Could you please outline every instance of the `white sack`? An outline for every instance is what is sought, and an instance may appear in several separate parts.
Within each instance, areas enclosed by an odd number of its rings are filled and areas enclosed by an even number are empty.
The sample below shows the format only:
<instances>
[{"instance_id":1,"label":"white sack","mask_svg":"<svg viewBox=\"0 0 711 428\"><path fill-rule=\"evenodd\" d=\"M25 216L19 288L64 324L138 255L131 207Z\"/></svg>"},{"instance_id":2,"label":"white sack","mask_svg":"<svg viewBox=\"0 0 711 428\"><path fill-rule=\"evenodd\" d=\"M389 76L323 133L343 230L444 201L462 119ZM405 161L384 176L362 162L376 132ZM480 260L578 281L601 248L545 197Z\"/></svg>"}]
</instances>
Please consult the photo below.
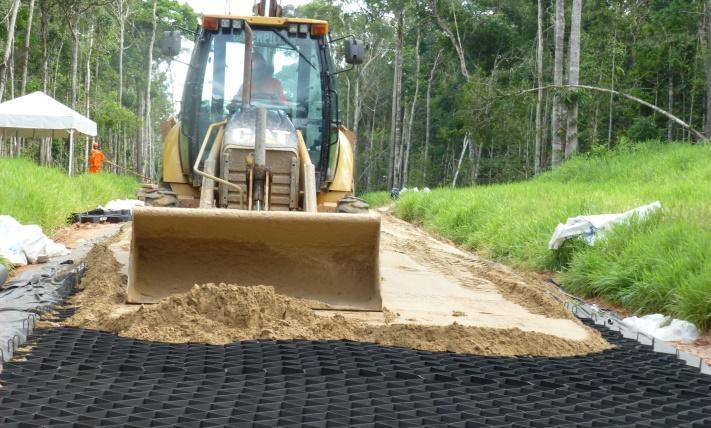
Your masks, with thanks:
<instances>
[{"instance_id":1,"label":"white sack","mask_svg":"<svg viewBox=\"0 0 711 428\"><path fill-rule=\"evenodd\" d=\"M694 324L684 320L672 319L670 323L668 318L661 314L652 314L639 317L634 316L626 318L622 320L624 324L654 338L668 342L672 341L691 342L697 339L699 334L697 329Z\"/></svg>"},{"instance_id":2,"label":"white sack","mask_svg":"<svg viewBox=\"0 0 711 428\"><path fill-rule=\"evenodd\" d=\"M14 265L22 266L31 263L40 263L45 262L51 257L67 255L70 253L65 246L56 243L44 235L41 228L36 225L22 225L10 216L2 215L0 218L0 255Z\"/></svg>"},{"instance_id":3,"label":"white sack","mask_svg":"<svg viewBox=\"0 0 711 428\"><path fill-rule=\"evenodd\" d=\"M109 202L104 206L98 207L107 211L118 210L131 210L137 206L143 206L145 205L144 201L136 200L125 200L113 200Z\"/></svg>"},{"instance_id":4,"label":"white sack","mask_svg":"<svg viewBox=\"0 0 711 428\"><path fill-rule=\"evenodd\" d=\"M597 239L607 231L615 224L623 223L635 215L639 218L643 219L653 212L661 208L661 204L658 200L654 202L619 214L607 214L580 216L568 218L566 223L558 225L548 245L548 249L559 249L566 240L576 236L581 236L588 245L593 245Z\"/></svg>"}]
</instances>

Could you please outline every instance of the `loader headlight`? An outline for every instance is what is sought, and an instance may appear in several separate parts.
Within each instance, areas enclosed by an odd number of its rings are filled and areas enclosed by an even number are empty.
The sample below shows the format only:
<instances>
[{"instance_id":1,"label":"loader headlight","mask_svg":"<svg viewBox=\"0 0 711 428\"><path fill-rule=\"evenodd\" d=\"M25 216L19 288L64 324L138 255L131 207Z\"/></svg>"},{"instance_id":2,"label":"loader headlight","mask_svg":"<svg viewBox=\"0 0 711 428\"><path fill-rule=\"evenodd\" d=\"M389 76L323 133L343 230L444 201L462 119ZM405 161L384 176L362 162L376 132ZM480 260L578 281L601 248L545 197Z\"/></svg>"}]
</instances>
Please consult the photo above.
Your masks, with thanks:
<instances>
[{"instance_id":1,"label":"loader headlight","mask_svg":"<svg viewBox=\"0 0 711 428\"><path fill-rule=\"evenodd\" d=\"M299 24L299 33L303 34L307 34L309 31L309 25L307 24Z\"/></svg>"}]
</instances>

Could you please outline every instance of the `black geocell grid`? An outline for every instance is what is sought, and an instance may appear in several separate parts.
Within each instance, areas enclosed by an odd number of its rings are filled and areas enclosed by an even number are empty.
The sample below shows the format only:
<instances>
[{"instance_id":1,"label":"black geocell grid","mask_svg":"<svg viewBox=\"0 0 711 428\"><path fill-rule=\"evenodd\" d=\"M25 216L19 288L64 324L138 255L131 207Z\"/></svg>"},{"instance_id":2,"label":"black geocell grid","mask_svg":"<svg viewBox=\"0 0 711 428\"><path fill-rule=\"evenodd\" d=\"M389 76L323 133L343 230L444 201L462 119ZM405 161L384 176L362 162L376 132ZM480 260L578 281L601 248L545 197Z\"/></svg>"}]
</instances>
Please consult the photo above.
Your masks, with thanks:
<instances>
[{"instance_id":1,"label":"black geocell grid","mask_svg":"<svg viewBox=\"0 0 711 428\"><path fill-rule=\"evenodd\" d=\"M653 353L650 348L606 330L599 331L618 348L603 353L573 358L509 358L473 356L384 347L372 344L343 341L249 341L221 346L146 342L83 329L61 328L38 330L26 362L6 363L0 378L0 427L65 426L69 427L120 426L152 427L161 426L207 427L212 426L452 426L475 427L506 426L535 427L564 426L656 426L711 426L711 379L668 354Z\"/></svg>"}]
</instances>

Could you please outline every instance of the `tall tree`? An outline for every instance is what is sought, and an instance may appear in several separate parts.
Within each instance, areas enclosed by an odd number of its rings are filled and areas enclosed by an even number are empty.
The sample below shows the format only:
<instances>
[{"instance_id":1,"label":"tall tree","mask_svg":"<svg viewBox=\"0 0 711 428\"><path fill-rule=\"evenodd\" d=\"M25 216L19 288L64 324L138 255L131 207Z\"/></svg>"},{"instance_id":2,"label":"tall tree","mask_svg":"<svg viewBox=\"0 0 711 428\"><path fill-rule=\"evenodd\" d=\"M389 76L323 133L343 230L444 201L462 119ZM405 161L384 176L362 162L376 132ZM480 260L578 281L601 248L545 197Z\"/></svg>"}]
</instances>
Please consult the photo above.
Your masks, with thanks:
<instances>
[{"instance_id":1,"label":"tall tree","mask_svg":"<svg viewBox=\"0 0 711 428\"><path fill-rule=\"evenodd\" d=\"M40 27L40 35L42 42L42 84L43 92L48 93L49 73L49 48L48 50L49 33L50 7L51 5L50 0L40 0L40 12L41 16Z\"/></svg>"},{"instance_id":2,"label":"tall tree","mask_svg":"<svg viewBox=\"0 0 711 428\"><path fill-rule=\"evenodd\" d=\"M564 0L555 0L555 14L554 47L555 51L554 58L554 85L560 87L563 83L564 44L565 26L565 9ZM554 169L559 166L561 162L563 154L564 110L558 88L554 94L553 103L552 128L552 148L551 165Z\"/></svg>"},{"instance_id":3,"label":"tall tree","mask_svg":"<svg viewBox=\"0 0 711 428\"><path fill-rule=\"evenodd\" d=\"M581 40L580 33L582 6L582 0L573 0L571 12L571 26L569 42L568 71L568 85L575 86L579 84L580 64L580 48ZM578 152L578 99L576 95L577 90L573 88L573 93L567 111L567 135L565 147L565 155L566 159Z\"/></svg>"},{"instance_id":4,"label":"tall tree","mask_svg":"<svg viewBox=\"0 0 711 428\"><path fill-rule=\"evenodd\" d=\"M34 10L35 4L35 0L30 0L26 31L24 47L23 53L24 57L22 78L21 85L21 94L25 96L26 90L26 86L28 75L29 53L30 49L31 33Z\"/></svg>"},{"instance_id":5,"label":"tall tree","mask_svg":"<svg viewBox=\"0 0 711 428\"><path fill-rule=\"evenodd\" d=\"M151 107L152 98L151 95L153 76L153 50L156 36L157 18L156 12L157 8L157 0L153 0L152 5L152 22L151 33L148 45L147 64L146 91L145 106L146 116L145 123L147 128L146 133L147 154L149 164L148 168L144 168L144 175L151 177L155 176L155 169L152 124Z\"/></svg>"},{"instance_id":6,"label":"tall tree","mask_svg":"<svg viewBox=\"0 0 711 428\"><path fill-rule=\"evenodd\" d=\"M8 23L8 30L3 57L3 61L0 65L0 102L3 98L7 79L9 63L14 41L14 36L17 16L20 5L20 0L13 0L12 6Z\"/></svg>"},{"instance_id":7,"label":"tall tree","mask_svg":"<svg viewBox=\"0 0 711 428\"><path fill-rule=\"evenodd\" d=\"M707 46L706 83L706 109L705 132L705 136L711 140L711 0L706 0L706 40Z\"/></svg>"},{"instance_id":8,"label":"tall tree","mask_svg":"<svg viewBox=\"0 0 711 428\"><path fill-rule=\"evenodd\" d=\"M402 88L402 69L403 55L404 33L404 18L405 12L403 8L398 14L396 28L397 37L394 67L393 89L390 136L390 159L388 179L388 188L400 187L399 179L400 177L400 157L399 148L401 140L402 116L401 108Z\"/></svg>"},{"instance_id":9,"label":"tall tree","mask_svg":"<svg viewBox=\"0 0 711 428\"><path fill-rule=\"evenodd\" d=\"M459 59L461 73L467 81L471 78L467 66L465 58L464 50L458 29L456 35L442 18L438 12L437 7L437 0L431 0L430 3L431 11L436 23L449 39L456 51ZM456 22L456 15L455 17L455 24Z\"/></svg>"},{"instance_id":10,"label":"tall tree","mask_svg":"<svg viewBox=\"0 0 711 428\"><path fill-rule=\"evenodd\" d=\"M425 135L424 149L422 166L422 184L426 186L427 184L427 168L429 159L428 154L430 142L431 126L431 107L430 109L432 87L435 78L435 74L441 57L442 52L440 49L435 56L429 76L426 97L426 112Z\"/></svg>"},{"instance_id":11,"label":"tall tree","mask_svg":"<svg viewBox=\"0 0 711 428\"><path fill-rule=\"evenodd\" d=\"M112 3L111 10L119 24L119 48L118 46L119 65L118 101L120 105L123 105L124 75L124 62L125 40L125 33L126 23L131 13L130 4L128 0L117 0Z\"/></svg>"},{"instance_id":12,"label":"tall tree","mask_svg":"<svg viewBox=\"0 0 711 428\"><path fill-rule=\"evenodd\" d=\"M541 157L541 143L543 131L541 109L544 90L541 88L544 86L543 79L543 11L542 0L537 0L537 38L536 61L536 73L538 86L536 107L535 126L534 167L534 174L538 175L541 169L540 165Z\"/></svg>"},{"instance_id":13,"label":"tall tree","mask_svg":"<svg viewBox=\"0 0 711 428\"><path fill-rule=\"evenodd\" d=\"M403 161L402 176L402 182L405 186L408 181L409 161L412 139L413 120L415 115L418 99L420 82L419 78L421 62L420 57L420 39L421 37L419 24L417 27L417 35L415 49L416 68L414 76L415 84L415 89L411 105L411 109L409 115L407 133L405 140L406 140L406 147Z\"/></svg>"}]
</instances>

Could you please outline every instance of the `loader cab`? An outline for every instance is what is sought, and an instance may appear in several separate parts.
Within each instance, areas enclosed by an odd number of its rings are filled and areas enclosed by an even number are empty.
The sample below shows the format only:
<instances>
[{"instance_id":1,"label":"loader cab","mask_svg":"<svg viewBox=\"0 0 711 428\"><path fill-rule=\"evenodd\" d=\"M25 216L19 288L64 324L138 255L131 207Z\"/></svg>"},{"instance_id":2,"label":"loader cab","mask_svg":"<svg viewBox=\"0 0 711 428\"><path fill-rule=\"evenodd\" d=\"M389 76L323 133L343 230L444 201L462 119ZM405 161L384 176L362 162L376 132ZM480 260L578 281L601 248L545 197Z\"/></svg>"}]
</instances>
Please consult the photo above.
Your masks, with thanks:
<instances>
[{"instance_id":1,"label":"loader cab","mask_svg":"<svg viewBox=\"0 0 711 428\"><path fill-rule=\"evenodd\" d=\"M311 160L316 168L317 189L327 180L331 150L335 152L338 141L338 104L333 62L329 48L328 24L324 21L261 17L206 17L198 30L182 101L180 148L180 157L183 174L189 175L208 126L212 123L221 121L240 111L244 76L245 40L244 21L248 21L253 33L252 61L264 62L264 66L253 67L251 104L286 114L297 129L302 132Z\"/></svg>"}]
</instances>

